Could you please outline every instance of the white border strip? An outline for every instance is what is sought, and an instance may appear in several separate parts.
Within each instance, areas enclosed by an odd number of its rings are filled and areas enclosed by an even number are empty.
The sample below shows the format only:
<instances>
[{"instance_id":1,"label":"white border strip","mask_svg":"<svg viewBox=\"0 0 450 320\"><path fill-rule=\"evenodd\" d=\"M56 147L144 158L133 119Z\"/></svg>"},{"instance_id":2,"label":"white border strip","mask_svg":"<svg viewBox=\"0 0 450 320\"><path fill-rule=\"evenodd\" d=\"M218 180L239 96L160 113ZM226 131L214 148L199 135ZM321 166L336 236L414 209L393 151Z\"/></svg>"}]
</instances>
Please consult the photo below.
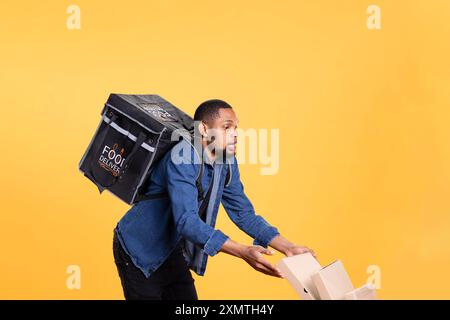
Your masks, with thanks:
<instances>
[{"instance_id":1,"label":"white border strip","mask_svg":"<svg viewBox=\"0 0 450 320\"><path fill-rule=\"evenodd\" d=\"M124 129L118 125L114 122L113 121L110 125L116 130L120 133L126 136L132 140L132 141L136 141L137 139L137 137L132 134L128 131ZM151 146L144 142L141 145L142 147L151 152L155 152L155 148ZM111 122L111 119L106 116L103 116L103 120L107 123Z\"/></svg>"}]
</instances>

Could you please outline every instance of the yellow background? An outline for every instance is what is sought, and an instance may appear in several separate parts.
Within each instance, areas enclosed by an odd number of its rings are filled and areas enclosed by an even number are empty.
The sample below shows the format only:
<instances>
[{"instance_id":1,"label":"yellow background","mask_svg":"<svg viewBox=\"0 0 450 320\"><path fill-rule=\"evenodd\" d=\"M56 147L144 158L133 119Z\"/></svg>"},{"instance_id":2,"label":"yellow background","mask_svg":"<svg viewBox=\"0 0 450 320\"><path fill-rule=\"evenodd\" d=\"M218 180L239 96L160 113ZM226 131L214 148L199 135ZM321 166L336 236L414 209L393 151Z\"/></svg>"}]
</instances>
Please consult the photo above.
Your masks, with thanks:
<instances>
[{"instance_id":1,"label":"yellow background","mask_svg":"<svg viewBox=\"0 0 450 320\"><path fill-rule=\"evenodd\" d=\"M450 298L450 206L449 202L450 158L450 41L450 4L448 0L418 1L407 0L285 1L60 1L2 1L0 5L1 169L0 298L47 299L122 299L123 295L112 255L112 229L129 207L107 192L100 196L95 186L78 171L77 166L99 122L101 108L110 93L157 93L192 115L198 103L210 98L221 98L234 105L242 128L280 129L280 170L275 176L260 176L260 165L242 165L241 170L245 189L257 211L292 241L315 249L322 264L341 258L356 287L365 284L367 265L378 265L381 269L381 289L377 292L382 299L423 298ZM241 260L225 254L210 258L205 277L195 277L200 299L298 299L288 282L258 273ZM236 240L249 244L252 240L236 228L221 208L216 226ZM368 30L366 9L371 4L379 5L382 13L382 30ZM70 30L66 28L67 6L77 4L81 10L81 30ZM73 264L81 267L81 290L68 290L66 267ZM277 254L271 261L278 262L283 255Z\"/></svg>"}]
</instances>

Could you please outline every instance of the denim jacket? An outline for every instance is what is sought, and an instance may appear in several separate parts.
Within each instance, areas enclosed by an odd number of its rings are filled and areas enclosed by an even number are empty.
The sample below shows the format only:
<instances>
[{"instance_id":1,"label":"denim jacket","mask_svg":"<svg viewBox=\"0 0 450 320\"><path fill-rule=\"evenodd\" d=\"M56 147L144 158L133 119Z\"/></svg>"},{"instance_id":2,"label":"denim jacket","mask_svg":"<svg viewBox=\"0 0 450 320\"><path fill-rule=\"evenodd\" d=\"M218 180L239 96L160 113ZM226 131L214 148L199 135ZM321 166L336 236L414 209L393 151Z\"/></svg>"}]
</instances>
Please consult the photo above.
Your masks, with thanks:
<instances>
[{"instance_id":1,"label":"denim jacket","mask_svg":"<svg viewBox=\"0 0 450 320\"><path fill-rule=\"evenodd\" d=\"M130 208L117 224L115 231L122 246L133 262L147 277L161 265L180 241L183 241L185 259L190 268L199 275L204 276L208 256L215 256L228 238L222 231L214 228L220 203L222 204L231 220L242 230L254 239L253 244L267 247L270 242L280 232L262 217L255 214L254 208L245 194L236 158L231 158L231 178L229 184L225 187L225 182L228 164L218 163L211 163L208 157L203 152L204 166L202 180L202 186L206 194L215 173L214 183L205 222L199 217L198 212L201 202L198 201L198 191L195 183L200 171L200 162L195 148L186 140L182 140L158 162L149 178L148 189L145 193L152 194L168 191L169 197L140 201ZM195 254L191 254L194 247L201 250ZM177 157L172 156L174 152L178 152ZM192 161L196 157L197 161Z\"/></svg>"}]
</instances>

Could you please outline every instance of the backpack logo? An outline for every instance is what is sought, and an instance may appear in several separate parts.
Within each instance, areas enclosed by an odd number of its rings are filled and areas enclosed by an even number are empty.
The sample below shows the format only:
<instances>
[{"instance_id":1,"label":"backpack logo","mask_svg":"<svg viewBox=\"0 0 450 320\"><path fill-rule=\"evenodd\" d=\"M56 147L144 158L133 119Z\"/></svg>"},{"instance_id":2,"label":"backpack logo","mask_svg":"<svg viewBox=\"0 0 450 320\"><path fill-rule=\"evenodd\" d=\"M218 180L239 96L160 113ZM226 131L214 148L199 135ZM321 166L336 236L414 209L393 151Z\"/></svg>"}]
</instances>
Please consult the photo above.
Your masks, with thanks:
<instances>
[{"instance_id":1,"label":"backpack logo","mask_svg":"<svg viewBox=\"0 0 450 320\"><path fill-rule=\"evenodd\" d=\"M109 172L114 176L118 176L121 168L126 158L122 157L125 151L122 147L119 152L119 146L116 142L112 147L105 145L101 154L98 160L99 165L104 169Z\"/></svg>"},{"instance_id":2,"label":"backpack logo","mask_svg":"<svg viewBox=\"0 0 450 320\"><path fill-rule=\"evenodd\" d=\"M138 107L139 107L144 111L151 114L153 116L158 118L163 121L176 121L176 119L169 113L158 105L149 103L137 103Z\"/></svg>"}]
</instances>

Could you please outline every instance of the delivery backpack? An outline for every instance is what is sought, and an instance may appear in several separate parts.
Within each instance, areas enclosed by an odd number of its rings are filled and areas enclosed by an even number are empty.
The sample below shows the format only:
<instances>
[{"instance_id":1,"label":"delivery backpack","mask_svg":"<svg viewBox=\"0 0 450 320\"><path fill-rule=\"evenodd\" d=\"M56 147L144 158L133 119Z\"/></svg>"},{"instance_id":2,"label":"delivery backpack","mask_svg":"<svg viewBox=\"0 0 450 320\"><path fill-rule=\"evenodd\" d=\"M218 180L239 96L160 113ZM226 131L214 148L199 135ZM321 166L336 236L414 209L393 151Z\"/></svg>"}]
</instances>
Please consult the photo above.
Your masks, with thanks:
<instances>
[{"instance_id":1,"label":"delivery backpack","mask_svg":"<svg viewBox=\"0 0 450 320\"><path fill-rule=\"evenodd\" d=\"M92 139L79 164L79 170L97 186L100 193L107 190L128 204L134 204L139 201L168 196L167 193L153 194L144 194L147 187L146 183L156 163L181 139L186 139L192 143L194 135L194 120L182 111L158 95L139 95L111 94L108 99L101 113L102 118ZM199 202L205 198L201 183L203 171L203 158L200 154L201 164L200 173L195 181L198 190ZM230 183L231 177L230 166L229 165L225 184ZM173 135L178 137L180 139L173 139Z\"/></svg>"}]
</instances>

